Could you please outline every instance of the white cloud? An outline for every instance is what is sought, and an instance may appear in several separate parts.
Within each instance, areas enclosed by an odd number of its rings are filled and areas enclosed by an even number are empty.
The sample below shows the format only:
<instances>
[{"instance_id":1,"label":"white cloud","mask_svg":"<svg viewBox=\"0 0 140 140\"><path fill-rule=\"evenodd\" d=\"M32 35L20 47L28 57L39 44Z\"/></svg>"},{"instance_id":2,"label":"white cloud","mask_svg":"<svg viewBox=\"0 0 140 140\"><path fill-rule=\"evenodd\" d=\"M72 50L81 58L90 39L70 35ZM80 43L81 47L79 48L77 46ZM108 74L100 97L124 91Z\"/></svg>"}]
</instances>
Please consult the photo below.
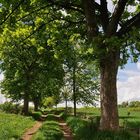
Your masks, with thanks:
<instances>
[{"instance_id":1,"label":"white cloud","mask_svg":"<svg viewBox=\"0 0 140 140\"><path fill-rule=\"evenodd\" d=\"M0 104L5 102L6 100L6 99L1 93L0 95Z\"/></svg>"},{"instance_id":2,"label":"white cloud","mask_svg":"<svg viewBox=\"0 0 140 140\"><path fill-rule=\"evenodd\" d=\"M139 100L140 100L140 63L138 63L135 65L138 67L134 70L120 70L120 77L126 75L124 76L128 78L123 81L118 80L117 84L118 92L118 102L120 103L124 101Z\"/></svg>"},{"instance_id":3,"label":"white cloud","mask_svg":"<svg viewBox=\"0 0 140 140\"><path fill-rule=\"evenodd\" d=\"M0 81L3 80L4 76L3 74L0 74Z\"/></svg>"},{"instance_id":4,"label":"white cloud","mask_svg":"<svg viewBox=\"0 0 140 140\"><path fill-rule=\"evenodd\" d=\"M138 70L140 70L140 62L138 62L137 65Z\"/></svg>"}]
</instances>

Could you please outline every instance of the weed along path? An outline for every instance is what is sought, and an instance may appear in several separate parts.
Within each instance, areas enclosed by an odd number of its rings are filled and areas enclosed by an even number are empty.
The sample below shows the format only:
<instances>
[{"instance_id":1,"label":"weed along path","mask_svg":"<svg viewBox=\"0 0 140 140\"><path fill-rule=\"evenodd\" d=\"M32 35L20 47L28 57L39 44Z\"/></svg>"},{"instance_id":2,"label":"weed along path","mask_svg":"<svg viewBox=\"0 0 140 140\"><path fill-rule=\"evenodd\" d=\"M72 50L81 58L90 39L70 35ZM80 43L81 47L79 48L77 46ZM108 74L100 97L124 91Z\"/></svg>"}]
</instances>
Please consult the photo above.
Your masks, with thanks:
<instances>
[{"instance_id":1,"label":"weed along path","mask_svg":"<svg viewBox=\"0 0 140 140\"><path fill-rule=\"evenodd\" d=\"M67 125L63 120L59 120L59 125L60 125L62 132L63 130L64 138L66 140L73 140L73 136L71 131L69 127Z\"/></svg>"},{"instance_id":2,"label":"weed along path","mask_svg":"<svg viewBox=\"0 0 140 140\"><path fill-rule=\"evenodd\" d=\"M42 122L38 121L37 121L35 125L31 128L26 131L23 135L21 139L22 140L31 140L32 137L38 130L42 125Z\"/></svg>"}]
</instances>

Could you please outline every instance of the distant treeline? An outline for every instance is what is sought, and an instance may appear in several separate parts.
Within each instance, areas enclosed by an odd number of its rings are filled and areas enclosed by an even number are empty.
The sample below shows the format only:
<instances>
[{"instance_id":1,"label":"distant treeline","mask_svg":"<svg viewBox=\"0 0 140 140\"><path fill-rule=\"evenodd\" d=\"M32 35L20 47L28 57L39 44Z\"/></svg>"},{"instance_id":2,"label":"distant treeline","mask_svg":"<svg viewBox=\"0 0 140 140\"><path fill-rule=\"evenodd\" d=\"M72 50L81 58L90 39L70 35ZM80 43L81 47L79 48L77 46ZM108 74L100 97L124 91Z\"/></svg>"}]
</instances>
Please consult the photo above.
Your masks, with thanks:
<instances>
[{"instance_id":1,"label":"distant treeline","mask_svg":"<svg viewBox=\"0 0 140 140\"><path fill-rule=\"evenodd\" d=\"M125 102L121 102L123 103L119 104L119 107L140 107L140 101L133 101L129 102L127 101Z\"/></svg>"}]
</instances>

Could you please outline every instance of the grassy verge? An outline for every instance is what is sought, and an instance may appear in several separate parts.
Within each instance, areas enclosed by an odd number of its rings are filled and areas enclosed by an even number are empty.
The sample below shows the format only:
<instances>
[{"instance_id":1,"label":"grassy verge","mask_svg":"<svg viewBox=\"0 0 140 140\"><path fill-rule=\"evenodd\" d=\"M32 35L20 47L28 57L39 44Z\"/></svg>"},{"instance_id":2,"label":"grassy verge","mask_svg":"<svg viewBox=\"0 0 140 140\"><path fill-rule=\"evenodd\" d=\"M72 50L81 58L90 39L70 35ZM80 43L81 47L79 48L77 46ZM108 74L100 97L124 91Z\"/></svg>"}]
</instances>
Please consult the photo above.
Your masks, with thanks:
<instances>
[{"instance_id":1,"label":"grassy verge","mask_svg":"<svg viewBox=\"0 0 140 140\"><path fill-rule=\"evenodd\" d=\"M140 108L118 108L119 114L119 122L121 127L137 129L140 128ZM90 118L94 117L93 118L97 116L100 116L100 109L98 108L88 107L85 107L77 109L77 116L78 116L82 118Z\"/></svg>"},{"instance_id":2,"label":"grassy verge","mask_svg":"<svg viewBox=\"0 0 140 140\"><path fill-rule=\"evenodd\" d=\"M33 136L32 140L62 140L63 138L63 134L59 126L58 122L54 121L46 121L37 133Z\"/></svg>"},{"instance_id":3,"label":"grassy verge","mask_svg":"<svg viewBox=\"0 0 140 140\"><path fill-rule=\"evenodd\" d=\"M75 140L138 140L138 137L132 133L127 131L120 131L116 132L106 131L100 131L96 128L98 128L99 121L100 120L96 119L90 121L86 121L78 118L73 117L69 117L68 119L67 117L67 122L68 124L71 128L74 134L75 138Z\"/></svg>"},{"instance_id":4,"label":"grassy verge","mask_svg":"<svg viewBox=\"0 0 140 140\"><path fill-rule=\"evenodd\" d=\"M18 115L11 114L1 113L0 114L0 140L16 140L20 139L21 135L26 131L24 130L32 126L34 123L33 119L30 117L26 117Z\"/></svg>"}]
</instances>

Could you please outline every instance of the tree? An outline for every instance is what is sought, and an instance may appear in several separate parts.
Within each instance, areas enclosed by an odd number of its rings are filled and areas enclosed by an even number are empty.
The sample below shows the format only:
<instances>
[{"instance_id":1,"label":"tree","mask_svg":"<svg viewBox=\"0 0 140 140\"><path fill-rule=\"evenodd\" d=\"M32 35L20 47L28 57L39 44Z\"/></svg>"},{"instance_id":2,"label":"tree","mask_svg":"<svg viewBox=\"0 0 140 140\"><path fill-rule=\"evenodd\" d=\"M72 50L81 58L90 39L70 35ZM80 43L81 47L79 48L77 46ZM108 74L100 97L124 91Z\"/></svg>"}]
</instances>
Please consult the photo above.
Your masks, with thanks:
<instances>
[{"instance_id":1,"label":"tree","mask_svg":"<svg viewBox=\"0 0 140 140\"><path fill-rule=\"evenodd\" d=\"M129 103L129 107L140 107L140 102L138 101L132 101Z\"/></svg>"},{"instance_id":2,"label":"tree","mask_svg":"<svg viewBox=\"0 0 140 140\"><path fill-rule=\"evenodd\" d=\"M43 102L43 106L46 107L52 108L55 104L55 101L53 97L48 97L44 99Z\"/></svg>"},{"instance_id":3,"label":"tree","mask_svg":"<svg viewBox=\"0 0 140 140\"><path fill-rule=\"evenodd\" d=\"M42 13L48 18L52 18L53 21L57 22L62 25L56 28L55 28L52 39L57 35L59 35L55 32L60 31L62 37L65 34L63 29L71 29L71 34L78 33L88 46L85 50L93 49L89 55L93 57L90 58L97 60L100 68L101 78L101 114L100 129L106 130L116 130L119 128L119 124L117 104L117 96L116 79L119 65L125 64L130 56L134 56L134 61L136 61L138 57L140 49L139 48L139 42L137 41L139 38L139 26L140 18L139 5L139 1L135 0L130 1L126 0L113 0L113 5L115 6L114 11L110 11L108 7L108 0L100 0L98 3L94 0L79 0L75 1L73 0L63 1L59 0L55 1L51 0L46 1L42 0L38 1L34 0L34 1L18 1L21 6L23 11L27 11L27 7L30 7L29 13L21 14L22 20L28 16L32 16L36 14L40 14ZM2 17L5 17L2 23L8 20L11 14L14 18L13 13L18 11L15 5L15 1L8 2L7 6L5 1L2 1L2 6L6 6L12 8L12 13L9 14L5 8L2 9ZM43 10L41 10L46 8L49 12L45 14ZM129 11L129 7L131 7L135 10ZM24 4L27 3L27 6ZM11 3L13 2L13 6ZM8 13L8 17L6 14Z\"/></svg>"},{"instance_id":4,"label":"tree","mask_svg":"<svg viewBox=\"0 0 140 140\"><path fill-rule=\"evenodd\" d=\"M71 90L69 86L70 85L63 85L62 89L61 87L61 92L62 96L61 94L63 100L65 101L65 111L67 114L68 108L68 101L70 101L71 97Z\"/></svg>"},{"instance_id":5,"label":"tree","mask_svg":"<svg viewBox=\"0 0 140 140\"><path fill-rule=\"evenodd\" d=\"M0 65L3 72L5 78L4 79L1 85L2 89L2 93L11 98L14 100L22 100L22 98L24 102L23 105L23 112L26 116L28 113L29 105L29 101L33 101L35 106L35 110L37 110L39 105L41 102L42 98L48 94L58 94L58 92L56 93L54 92L58 91L63 82L62 83L63 73L62 65L59 60L54 57L54 52L52 51L52 47L47 45L47 42L46 37L42 39L42 42L40 42L40 38L37 38L41 35L42 31L39 32L30 39L26 39L24 43L22 42L20 45L20 41L26 37L30 31L30 27L28 28L25 23L24 23L17 27L15 31L11 31L11 28L5 28L5 30L1 36L1 54L0 59L1 57L1 63ZM54 88L49 91L49 88L53 88L51 87L55 85L55 88ZM11 39L13 40L11 43ZM58 81L60 80L61 82ZM51 85L50 83L51 80Z\"/></svg>"},{"instance_id":6,"label":"tree","mask_svg":"<svg viewBox=\"0 0 140 140\"><path fill-rule=\"evenodd\" d=\"M53 4L53 9L65 9L67 15L64 17L58 19L64 20L74 26L75 32L81 33L77 28L81 29L87 33L87 37L84 33L85 41L88 37L88 43L87 49L92 47L92 52L93 58L97 60L100 68L101 78L101 114L100 129L106 130L116 130L119 128L119 124L117 104L117 96L116 79L119 65L126 63L131 51L135 61L138 56L139 47L137 42L139 34L139 26L140 16L139 9L136 5L140 3L137 1L119 0L113 3L115 6L114 11L110 12L107 6L107 0L100 0L100 4L92 0L72 1L63 2L61 1L51 1L47 2ZM136 10L134 12L128 11L128 6L132 7ZM83 19L83 23L82 21L78 19Z\"/></svg>"},{"instance_id":7,"label":"tree","mask_svg":"<svg viewBox=\"0 0 140 140\"><path fill-rule=\"evenodd\" d=\"M82 41L80 40L77 34L72 34L74 35L67 36L66 38L67 44L67 50L64 51L65 56L66 55L64 63L64 67L65 75L64 79L65 85L68 89L69 88L71 95L71 100L73 103L74 112L74 116L76 116L76 107L78 103L80 103L88 105L93 105L95 102L97 95L99 92L99 74L98 69L96 66L96 62L95 64L94 62L95 66L90 67L94 63L90 61L85 58L84 54L87 55L81 51L83 51L83 50L81 46L80 46ZM79 40L78 42L76 41Z\"/></svg>"}]
</instances>

